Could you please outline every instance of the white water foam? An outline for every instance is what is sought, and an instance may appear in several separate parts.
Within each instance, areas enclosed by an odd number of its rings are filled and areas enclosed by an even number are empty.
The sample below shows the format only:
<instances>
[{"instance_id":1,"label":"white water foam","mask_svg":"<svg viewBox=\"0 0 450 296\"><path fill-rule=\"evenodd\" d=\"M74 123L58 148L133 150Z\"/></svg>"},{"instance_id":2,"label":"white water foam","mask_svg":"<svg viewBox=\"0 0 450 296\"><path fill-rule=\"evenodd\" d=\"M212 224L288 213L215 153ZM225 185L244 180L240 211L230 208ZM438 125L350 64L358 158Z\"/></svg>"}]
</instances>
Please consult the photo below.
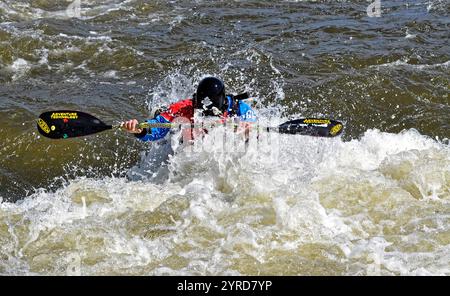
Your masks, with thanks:
<instances>
[{"instance_id":1,"label":"white water foam","mask_svg":"<svg viewBox=\"0 0 450 296\"><path fill-rule=\"evenodd\" d=\"M417 65L408 63L408 60L398 60L393 62L377 65L372 65L368 67L370 68L374 68L378 69L384 67L393 68L397 68L402 67L421 70L425 69L429 69L440 68L440 67L444 68L448 68L450 65L450 61L447 61L443 63L431 64L421 64Z\"/></svg>"},{"instance_id":2,"label":"white water foam","mask_svg":"<svg viewBox=\"0 0 450 296\"><path fill-rule=\"evenodd\" d=\"M25 60L21 58L19 58L15 60L9 68L14 74L13 73L12 80L14 81L26 75L26 74L31 68L30 64Z\"/></svg>"},{"instance_id":3,"label":"white water foam","mask_svg":"<svg viewBox=\"0 0 450 296\"><path fill-rule=\"evenodd\" d=\"M321 271L312 265L286 265L283 272L277 269L284 259L305 262L314 258L330 268L326 273L363 274L448 274L448 220L450 216L450 148L421 135L414 129L395 135L370 129L360 140L343 142L339 139L319 139L301 136L284 136L279 139L282 147L279 162L258 161L258 152L253 150L240 154L223 154L216 151L188 153L181 150L170 159L167 178L161 183L105 178L101 180L84 178L74 180L54 193L41 191L15 204L3 202L0 208L1 253L4 258L0 270L5 274L41 273L60 274L65 272L65 255L76 253L81 257L82 274L258 274L313 274Z\"/></svg>"}]
</instances>

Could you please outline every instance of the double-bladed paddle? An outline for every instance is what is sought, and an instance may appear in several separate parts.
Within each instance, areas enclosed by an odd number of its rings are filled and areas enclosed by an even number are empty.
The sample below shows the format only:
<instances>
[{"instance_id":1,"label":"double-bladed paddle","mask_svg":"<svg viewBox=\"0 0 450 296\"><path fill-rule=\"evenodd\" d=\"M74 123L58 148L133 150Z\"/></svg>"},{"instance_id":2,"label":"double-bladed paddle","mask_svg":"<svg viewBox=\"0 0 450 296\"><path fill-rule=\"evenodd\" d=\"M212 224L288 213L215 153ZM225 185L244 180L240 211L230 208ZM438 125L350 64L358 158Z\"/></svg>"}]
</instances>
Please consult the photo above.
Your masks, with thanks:
<instances>
[{"instance_id":1,"label":"double-bladed paddle","mask_svg":"<svg viewBox=\"0 0 450 296\"><path fill-rule=\"evenodd\" d=\"M115 129L120 129L122 125L110 125L106 124L99 119L89 114L80 111L59 110L55 111L50 111L42 113L37 121L37 125L39 133L47 138L56 139L64 139L85 136L94 134L108 130ZM267 131L285 134L296 134L321 137L334 137L340 135L343 130L343 123L334 120L314 118L305 118L288 121L276 127L261 127L256 124L258 128ZM193 124L189 125L176 123L151 123L146 122L138 124L138 128L177 128L181 127L194 128L205 128L205 125L199 125Z\"/></svg>"}]
</instances>

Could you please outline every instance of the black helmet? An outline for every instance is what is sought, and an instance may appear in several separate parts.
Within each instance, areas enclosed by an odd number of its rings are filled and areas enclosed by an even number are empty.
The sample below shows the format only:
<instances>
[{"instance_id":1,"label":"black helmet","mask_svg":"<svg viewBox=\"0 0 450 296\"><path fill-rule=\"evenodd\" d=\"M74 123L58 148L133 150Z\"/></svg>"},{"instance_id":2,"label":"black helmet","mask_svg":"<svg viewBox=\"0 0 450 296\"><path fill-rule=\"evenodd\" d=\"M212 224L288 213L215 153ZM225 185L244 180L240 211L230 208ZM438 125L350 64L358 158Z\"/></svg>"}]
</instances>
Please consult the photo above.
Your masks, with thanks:
<instances>
[{"instance_id":1,"label":"black helmet","mask_svg":"<svg viewBox=\"0 0 450 296\"><path fill-rule=\"evenodd\" d=\"M210 110L215 107L221 111L224 111L227 106L226 102L225 89L224 83L220 79L213 77L208 77L201 80L197 88L196 94L194 96L194 108ZM211 103L208 106L208 102L204 102L207 97Z\"/></svg>"}]
</instances>

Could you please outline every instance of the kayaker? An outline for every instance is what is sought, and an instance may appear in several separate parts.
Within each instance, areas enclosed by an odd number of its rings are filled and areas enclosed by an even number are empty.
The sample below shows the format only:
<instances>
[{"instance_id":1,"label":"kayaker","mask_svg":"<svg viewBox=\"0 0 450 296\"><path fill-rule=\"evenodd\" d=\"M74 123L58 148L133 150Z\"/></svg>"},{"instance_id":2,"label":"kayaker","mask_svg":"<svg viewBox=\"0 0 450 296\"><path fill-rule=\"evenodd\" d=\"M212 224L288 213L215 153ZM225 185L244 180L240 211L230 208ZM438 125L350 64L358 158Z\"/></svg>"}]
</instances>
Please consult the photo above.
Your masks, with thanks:
<instances>
[{"instance_id":1,"label":"kayaker","mask_svg":"<svg viewBox=\"0 0 450 296\"><path fill-rule=\"evenodd\" d=\"M181 118L186 122L193 123L195 110L199 110L204 116L215 116L222 120L233 117L238 118L240 122L246 123L255 122L256 118L255 113L250 106L237 96L230 95L226 95L223 81L215 77L206 77L199 82L196 92L193 96L193 98L185 99L170 105L164 110L155 113L153 119L145 120L150 123L169 123ZM154 141L162 139L169 133L170 128L159 128L143 129L137 128L139 122L134 118L123 123L123 128L129 132L134 134L139 139L143 141Z\"/></svg>"}]
</instances>

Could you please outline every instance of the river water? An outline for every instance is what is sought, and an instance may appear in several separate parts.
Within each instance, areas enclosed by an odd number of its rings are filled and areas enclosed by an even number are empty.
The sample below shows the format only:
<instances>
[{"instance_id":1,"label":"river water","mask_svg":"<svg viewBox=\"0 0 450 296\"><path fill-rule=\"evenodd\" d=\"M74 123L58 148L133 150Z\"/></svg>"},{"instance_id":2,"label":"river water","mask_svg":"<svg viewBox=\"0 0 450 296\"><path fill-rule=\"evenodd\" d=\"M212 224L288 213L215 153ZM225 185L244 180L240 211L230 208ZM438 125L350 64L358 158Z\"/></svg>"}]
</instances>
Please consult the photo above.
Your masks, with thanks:
<instances>
[{"instance_id":1,"label":"river water","mask_svg":"<svg viewBox=\"0 0 450 296\"><path fill-rule=\"evenodd\" d=\"M0 13L0 274L165 275L450 275L450 84L449 1L381 1L380 17L369 17L366 10L371 1L152 1L133 0L28 1L1 0ZM202 151L170 146L174 143L141 143L127 133L109 131L89 137L56 141L43 138L36 131L36 118L44 111L66 109L85 111L113 124L129 118L147 119L151 109L191 96L199 80L208 74L224 78L228 93L250 92L260 121L286 120L302 117L328 117L345 122L345 135L327 140L297 135L278 135L276 141L259 143L258 149L238 150L225 153L211 149L212 144L206 140ZM167 156L166 147L178 151ZM166 166L160 160L168 157Z\"/></svg>"}]
</instances>

